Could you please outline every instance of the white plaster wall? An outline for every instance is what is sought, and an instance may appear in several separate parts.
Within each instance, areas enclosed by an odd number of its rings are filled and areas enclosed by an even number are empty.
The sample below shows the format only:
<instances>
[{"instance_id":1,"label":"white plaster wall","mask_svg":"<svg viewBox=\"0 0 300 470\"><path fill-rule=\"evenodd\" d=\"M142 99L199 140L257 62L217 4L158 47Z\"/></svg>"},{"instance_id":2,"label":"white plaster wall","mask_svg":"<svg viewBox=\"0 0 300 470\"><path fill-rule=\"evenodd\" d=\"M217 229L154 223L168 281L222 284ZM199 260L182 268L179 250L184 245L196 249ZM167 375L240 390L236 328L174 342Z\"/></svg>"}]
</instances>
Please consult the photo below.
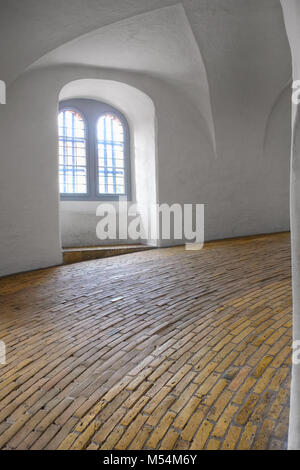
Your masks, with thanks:
<instances>
[{"instance_id":1,"label":"white plaster wall","mask_svg":"<svg viewBox=\"0 0 300 470\"><path fill-rule=\"evenodd\" d=\"M7 104L0 108L0 131L1 153L0 190L1 209L0 214L0 275L13 273L61 263L60 239L58 205L57 177L53 176L57 173L57 143L55 137L57 131L56 108L56 96L49 94L49 100L45 97L47 93L43 82L28 76L13 84L7 91ZM49 136L55 136L52 140ZM44 104L49 107L45 109Z\"/></svg>"},{"instance_id":2,"label":"white plaster wall","mask_svg":"<svg viewBox=\"0 0 300 470\"><path fill-rule=\"evenodd\" d=\"M211 238L218 238L220 233L226 237L285 230L289 228L289 146L290 133L288 126L290 119L290 100L287 94L283 99L285 103L280 110L281 119L274 119L268 138L268 146L264 148L266 126L269 114L280 91L287 82L291 74L290 56L280 3L272 0L262 1L252 1L218 0L208 1L199 8L199 2L195 0L190 2L187 11L188 17L202 56L207 72L216 137L217 160L213 160L203 166L198 159L198 168L191 172L194 180L204 171L206 175L198 186L199 198L207 202L206 215L206 237ZM173 168L174 173L178 171L177 161ZM189 190L186 183L186 197ZM194 131L190 131L192 141Z\"/></svg>"},{"instance_id":3,"label":"white plaster wall","mask_svg":"<svg viewBox=\"0 0 300 470\"><path fill-rule=\"evenodd\" d=\"M198 113L202 115L214 144L215 144L214 128L206 70L199 48L182 4L175 5L159 9L114 23L91 32L65 44L42 57L33 64L31 68L59 65L76 64L106 68L114 68L137 72L156 77L171 85L179 87L181 93L193 101Z\"/></svg>"},{"instance_id":4,"label":"white plaster wall","mask_svg":"<svg viewBox=\"0 0 300 470\"><path fill-rule=\"evenodd\" d=\"M180 110L186 114L193 113L193 104L176 95L176 90L157 79L136 73L71 66L60 66L30 70L12 84L8 91L9 103L5 113L1 113L0 139L6 142L0 151L4 161L1 174L0 198L7 203L7 210L1 211L1 232L0 245L1 275L57 264L61 260L57 164L57 111L59 95L63 87L71 81L87 78L121 81L141 90L153 99L157 120L162 113L170 115L175 128L170 128L169 122L157 126L156 151L162 160L167 160L169 156L173 157L178 151L165 143L181 138L180 133L182 126L181 115L177 113L177 101L181 102ZM207 133L207 126L203 129L198 129L198 138ZM153 190L151 197L159 198L157 190ZM191 123L186 121L182 127L189 127ZM22 210L26 203L26 214ZM155 188L154 180L150 187Z\"/></svg>"},{"instance_id":5,"label":"white plaster wall","mask_svg":"<svg viewBox=\"0 0 300 470\"><path fill-rule=\"evenodd\" d=\"M1 235L0 244L1 274L60 263L59 212L57 173L57 107L60 90L70 81L85 78L118 80L140 89L152 98L156 110L157 126L158 202L206 202L206 239L288 229L285 199L272 206L272 200L279 188L266 186L265 176L270 169L269 161L260 154L256 157L252 155L248 162L234 158L226 158L226 153L215 158L212 144L207 127L191 101L176 93L176 89L156 79L142 75L112 70L91 69L84 67L61 66L34 70L19 78L8 91L8 105L5 114L1 112L1 141L5 142L1 153L5 158L2 166L0 191L5 210L1 212ZM284 184L285 173L279 167L277 177ZM273 174L277 173L277 167L272 167ZM248 136L250 148L253 141Z\"/></svg>"},{"instance_id":6,"label":"white plaster wall","mask_svg":"<svg viewBox=\"0 0 300 470\"><path fill-rule=\"evenodd\" d=\"M100 221L100 217L96 217L96 211L99 206L106 203L101 203L101 201L60 201L60 214L61 236L62 248L77 247L81 247L105 245L126 244L131 244L140 243L140 241L132 240L129 238L120 240L118 239L111 239L102 240L97 237L96 232L97 223ZM118 204L114 201L109 202L114 206L117 216L117 232L119 227L118 220ZM132 203L128 203L129 207Z\"/></svg>"},{"instance_id":7,"label":"white plaster wall","mask_svg":"<svg viewBox=\"0 0 300 470\"><path fill-rule=\"evenodd\" d=\"M291 228L292 250L292 273L293 295L293 341L300 341L300 115L299 106L294 105L292 115L292 143L291 166ZM291 49L293 66L293 76L294 80L300 80L300 5L298 0L282 0L282 5L284 13L286 27ZM300 450L300 365L295 362L292 368L291 399L290 408L289 439L289 449Z\"/></svg>"},{"instance_id":8,"label":"white plaster wall","mask_svg":"<svg viewBox=\"0 0 300 470\"><path fill-rule=\"evenodd\" d=\"M199 65L187 76L179 64L189 66L194 62L196 50L189 46L184 51L172 49L171 74L167 74L168 64L163 68L163 75L159 75L159 65L168 59L166 48L162 47L163 58L159 54L159 43L151 73L151 49L148 38L142 51L147 55L143 71L139 69L139 54L134 69L132 61L130 69L118 69L118 54L114 63L101 68L101 55L93 54L97 67L84 64L84 49L80 51L82 64L56 64L54 58L52 63L37 64L12 83L8 90L8 104L0 108L0 131L1 153L0 194L1 205L0 222L0 275L59 263L61 259L57 170L57 107L60 92L65 85L75 80L90 79L111 80L124 83L142 91L153 101L156 117L156 156L157 187L155 192L158 202L205 203L205 240L227 237L287 230L289 226L288 207L289 166L288 161L290 130L281 124L289 120L289 96L285 97L272 116L265 146L265 132L270 113L278 94L290 75L290 65L283 21L275 4L269 1L249 3L242 1L240 9L216 8L219 1L215 0L208 9L207 2L199 12L190 10L188 18L192 22L199 49L199 61L203 55L204 71ZM207 112L210 102L215 132L215 141ZM180 16L179 26L187 33L187 20ZM133 43L136 32L133 26L127 31ZM206 80L207 73L209 86L199 86L199 82ZM264 15L257 8L262 3ZM136 46L141 47L139 34ZM165 22L160 28L167 32ZM273 16L267 16L269 7ZM73 47L79 47L79 39ZM127 50L134 46L130 43ZM130 57L133 62L134 52Z\"/></svg>"},{"instance_id":9,"label":"white plaster wall","mask_svg":"<svg viewBox=\"0 0 300 470\"><path fill-rule=\"evenodd\" d=\"M53 0L49 1L33 0L20 1L16 0L1 0L0 31L0 74L3 81L10 82L23 72L25 68L45 54L64 43L96 29L147 11L155 10L164 6L176 4L179 0L64 0Z\"/></svg>"}]
</instances>

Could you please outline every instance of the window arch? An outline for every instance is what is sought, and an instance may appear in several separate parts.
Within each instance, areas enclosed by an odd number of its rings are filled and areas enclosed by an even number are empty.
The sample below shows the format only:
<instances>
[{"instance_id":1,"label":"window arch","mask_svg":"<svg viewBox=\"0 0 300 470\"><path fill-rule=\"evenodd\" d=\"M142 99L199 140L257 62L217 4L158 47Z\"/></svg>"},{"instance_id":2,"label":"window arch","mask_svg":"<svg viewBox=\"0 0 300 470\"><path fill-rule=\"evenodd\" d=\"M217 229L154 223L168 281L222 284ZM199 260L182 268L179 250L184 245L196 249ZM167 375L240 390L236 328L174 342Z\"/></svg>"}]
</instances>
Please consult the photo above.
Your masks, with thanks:
<instances>
[{"instance_id":1,"label":"window arch","mask_svg":"<svg viewBox=\"0 0 300 470\"><path fill-rule=\"evenodd\" d=\"M127 195L127 199L131 199L130 176L130 155L129 128L126 118L118 110L107 104L93 100L83 99L75 99L61 102L58 121L59 121L59 182L61 199L70 200L114 200Z\"/></svg>"}]
</instances>

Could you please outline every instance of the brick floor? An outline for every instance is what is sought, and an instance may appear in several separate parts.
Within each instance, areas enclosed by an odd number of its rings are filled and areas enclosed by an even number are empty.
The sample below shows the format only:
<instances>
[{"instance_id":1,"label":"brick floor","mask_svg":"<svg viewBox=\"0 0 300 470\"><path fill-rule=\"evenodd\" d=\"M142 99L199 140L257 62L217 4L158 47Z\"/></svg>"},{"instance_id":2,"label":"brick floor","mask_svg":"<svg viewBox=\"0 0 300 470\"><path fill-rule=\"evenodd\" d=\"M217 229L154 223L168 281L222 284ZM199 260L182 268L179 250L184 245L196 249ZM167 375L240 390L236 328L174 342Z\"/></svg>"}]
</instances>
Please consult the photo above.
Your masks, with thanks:
<instances>
[{"instance_id":1,"label":"brick floor","mask_svg":"<svg viewBox=\"0 0 300 470\"><path fill-rule=\"evenodd\" d=\"M182 248L162 249L48 269L0 279L0 338L7 344L7 365L0 367L0 447L7 449L286 449L291 358L291 301L289 236L285 234L210 243L201 251L186 251Z\"/></svg>"}]
</instances>

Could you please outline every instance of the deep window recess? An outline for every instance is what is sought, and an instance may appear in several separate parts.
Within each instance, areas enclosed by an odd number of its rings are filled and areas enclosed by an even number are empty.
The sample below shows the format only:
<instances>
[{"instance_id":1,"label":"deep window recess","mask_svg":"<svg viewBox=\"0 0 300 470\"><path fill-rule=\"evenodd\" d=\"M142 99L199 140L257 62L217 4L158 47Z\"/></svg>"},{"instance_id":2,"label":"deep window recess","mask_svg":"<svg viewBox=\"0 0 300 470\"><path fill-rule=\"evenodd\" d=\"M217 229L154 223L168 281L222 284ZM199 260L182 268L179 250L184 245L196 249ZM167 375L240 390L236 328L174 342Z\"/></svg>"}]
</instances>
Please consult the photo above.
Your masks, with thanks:
<instances>
[{"instance_id":1,"label":"deep window recess","mask_svg":"<svg viewBox=\"0 0 300 470\"><path fill-rule=\"evenodd\" d=\"M58 124L59 128L59 183L61 199L66 200L117 200L121 196L126 196L129 201L131 199L130 176L130 155L129 128L126 118L116 109L104 103L98 101L85 99L75 99L61 102L59 108Z\"/></svg>"}]
</instances>

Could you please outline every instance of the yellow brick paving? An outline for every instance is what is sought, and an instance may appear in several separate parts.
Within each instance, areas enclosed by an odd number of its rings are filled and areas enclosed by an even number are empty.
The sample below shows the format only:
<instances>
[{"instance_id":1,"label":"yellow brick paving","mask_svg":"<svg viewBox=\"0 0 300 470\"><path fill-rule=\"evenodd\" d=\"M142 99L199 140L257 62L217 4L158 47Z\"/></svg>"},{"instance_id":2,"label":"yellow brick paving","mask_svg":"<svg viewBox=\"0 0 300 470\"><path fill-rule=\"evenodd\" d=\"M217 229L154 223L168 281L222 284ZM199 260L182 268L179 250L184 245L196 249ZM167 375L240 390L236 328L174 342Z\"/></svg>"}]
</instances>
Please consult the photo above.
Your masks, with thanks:
<instances>
[{"instance_id":1,"label":"yellow brick paving","mask_svg":"<svg viewBox=\"0 0 300 470\"><path fill-rule=\"evenodd\" d=\"M290 243L288 233L208 243L202 251L185 251L183 247L156 250L37 271L0 279L0 338L7 345L7 364L0 367L0 449L11 449L285 449L287 440L291 359L291 300Z\"/></svg>"}]
</instances>

